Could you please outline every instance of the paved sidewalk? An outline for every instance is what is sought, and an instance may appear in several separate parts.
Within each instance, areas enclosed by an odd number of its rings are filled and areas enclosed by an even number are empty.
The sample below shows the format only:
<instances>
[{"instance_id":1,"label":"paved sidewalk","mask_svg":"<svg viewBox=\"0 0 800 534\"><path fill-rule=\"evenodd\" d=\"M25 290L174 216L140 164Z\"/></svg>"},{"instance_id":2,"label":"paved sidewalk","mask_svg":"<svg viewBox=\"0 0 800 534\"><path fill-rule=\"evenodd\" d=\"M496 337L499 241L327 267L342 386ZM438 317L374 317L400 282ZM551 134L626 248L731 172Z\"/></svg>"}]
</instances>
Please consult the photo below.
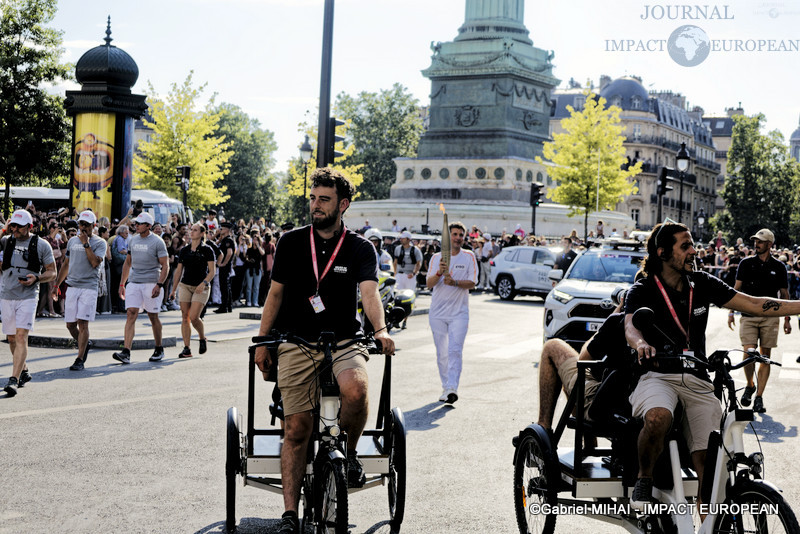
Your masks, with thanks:
<instances>
[{"instance_id":1,"label":"paved sidewalk","mask_svg":"<svg viewBox=\"0 0 800 534\"><path fill-rule=\"evenodd\" d=\"M217 343L248 338L258 335L259 322L261 317L261 308L251 307L234 308L233 313L223 314L215 314L210 306L204 320L206 336L210 343ZM75 348L76 344L67 331L63 318L37 318L29 337L29 346L52 348ZM111 315L98 315L95 321L90 324L90 338L97 349L122 349L124 328L126 317L125 313ZM181 311L168 311L159 313L163 328L163 347L174 347L182 343L180 330L181 318ZM136 323L136 329L132 350L154 349L151 324L146 313L141 313ZM430 294L417 295L416 305L412 315L427 314L430 303ZM196 332L192 328L192 341L198 340Z\"/></svg>"}]
</instances>

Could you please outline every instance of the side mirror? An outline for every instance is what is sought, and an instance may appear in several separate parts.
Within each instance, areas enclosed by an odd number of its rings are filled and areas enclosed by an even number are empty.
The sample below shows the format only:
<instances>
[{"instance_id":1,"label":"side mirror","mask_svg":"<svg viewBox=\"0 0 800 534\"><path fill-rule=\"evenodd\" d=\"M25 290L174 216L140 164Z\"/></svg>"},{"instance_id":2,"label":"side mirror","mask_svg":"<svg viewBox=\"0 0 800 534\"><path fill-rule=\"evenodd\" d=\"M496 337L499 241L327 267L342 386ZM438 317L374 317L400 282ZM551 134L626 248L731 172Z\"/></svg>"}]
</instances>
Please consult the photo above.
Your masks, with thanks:
<instances>
[{"instance_id":1,"label":"side mirror","mask_svg":"<svg viewBox=\"0 0 800 534\"><path fill-rule=\"evenodd\" d=\"M553 269L549 271L548 277L551 281L556 282L562 280L564 273L562 269Z\"/></svg>"}]
</instances>

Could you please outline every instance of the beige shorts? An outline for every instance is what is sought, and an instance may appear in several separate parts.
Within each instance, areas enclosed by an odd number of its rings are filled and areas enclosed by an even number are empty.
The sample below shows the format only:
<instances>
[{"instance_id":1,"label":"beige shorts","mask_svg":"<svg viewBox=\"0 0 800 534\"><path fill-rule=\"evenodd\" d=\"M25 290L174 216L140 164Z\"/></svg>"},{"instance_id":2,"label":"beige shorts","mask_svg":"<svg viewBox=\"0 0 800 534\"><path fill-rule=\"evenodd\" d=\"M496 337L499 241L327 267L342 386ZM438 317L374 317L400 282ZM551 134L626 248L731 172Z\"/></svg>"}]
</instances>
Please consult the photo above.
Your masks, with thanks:
<instances>
[{"instance_id":1,"label":"beige shorts","mask_svg":"<svg viewBox=\"0 0 800 534\"><path fill-rule=\"evenodd\" d=\"M311 351L293 344L286 343L280 345L278 349L278 383L282 397L284 414L289 415L312 410L316 404L319 394L319 385L315 377L315 367L318 369L324 357L324 353ZM367 378L366 363L368 359L368 351L362 346L357 344L332 354L333 360L333 373L336 378L345 370L354 369L361 370Z\"/></svg>"},{"instance_id":2,"label":"beige shorts","mask_svg":"<svg viewBox=\"0 0 800 534\"><path fill-rule=\"evenodd\" d=\"M713 393L713 384L690 374L671 374L648 372L641 377L634 391L629 397L633 410L633 417L642 417L652 408L666 408L673 415L679 399L684 408L684 418L683 430L690 452L706 450L710 432L719 428L721 413L720 403Z\"/></svg>"},{"instance_id":3,"label":"beige shorts","mask_svg":"<svg viewBox=\"0 0 800 534\"><path fill-rule=\"evenodd\" d=\"M753 345L757 347L768 348L773 348L777 347L777 343L781 317L741 317L740 322L740 340L742 345Z\"/></svg>"},{"instance_id":4,"label":"beige shorts","mask_svg":"<svg viewBox=\"0 0 800 534\"><path fill-rule=\"evenodd\" d=\"M191 286L181 282L178 285L177 295L179 303L188 302L197 302L204 304L207 302L210 294L210 286L206 286L204 290L200 293L195 293L197 286Z\"/></svg>"},{"instance_id":5,"label":"beige shorts","mask_svg":"<svg viewBox=\"0 0 800 534\"><path fill-rule=\"evenodd\" d=\"M577 366L578 358L573 357L566 360L558 369L558 373L563 385L564 390L568 396L571 394L577 379L578 371ZM588 413L600 385L587 370L586 375L584 393L584 416L585 420L590 420Z\"/></svg>"}]
</instances>

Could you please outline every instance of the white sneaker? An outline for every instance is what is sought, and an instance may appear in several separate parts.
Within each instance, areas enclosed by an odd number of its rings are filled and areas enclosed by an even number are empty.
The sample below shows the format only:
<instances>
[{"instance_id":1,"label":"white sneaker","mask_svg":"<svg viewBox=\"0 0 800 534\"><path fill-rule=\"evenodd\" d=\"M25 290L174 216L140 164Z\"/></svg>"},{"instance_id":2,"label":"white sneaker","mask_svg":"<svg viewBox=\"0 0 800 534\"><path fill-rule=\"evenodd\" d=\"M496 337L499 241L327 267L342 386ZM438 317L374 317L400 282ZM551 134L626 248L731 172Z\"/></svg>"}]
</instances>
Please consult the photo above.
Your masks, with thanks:
<instances>
[{"instance_id":1,"label":"white sneaker","mask_svg":"<svg viewBox=\"0 0 800 534\"><path fill-rule=\"evenodd\" d=\"M439 399L440 402L447 402L448 394L450 390L446 389L444 389Z\"/></svg>"}]
</instances>

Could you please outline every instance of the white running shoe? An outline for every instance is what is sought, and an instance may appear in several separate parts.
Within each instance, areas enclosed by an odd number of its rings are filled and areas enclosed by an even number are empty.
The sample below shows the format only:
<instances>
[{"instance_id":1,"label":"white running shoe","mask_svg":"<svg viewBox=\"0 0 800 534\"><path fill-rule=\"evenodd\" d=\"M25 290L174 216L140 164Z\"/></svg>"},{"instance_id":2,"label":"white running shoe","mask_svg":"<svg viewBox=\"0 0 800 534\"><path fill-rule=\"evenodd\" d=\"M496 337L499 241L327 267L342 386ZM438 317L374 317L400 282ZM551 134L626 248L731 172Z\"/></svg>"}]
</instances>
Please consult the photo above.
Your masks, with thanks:
<instances>
[{"instance_id":1,"label":"white running shoe","mask_svg":"<svg viewBox=\"0 0 800 534\"><path fill-rule=\"evenodd\" d=\"M444 389L439 399L440 402L447 402L448 394L450 390L446 389Z\"/></svg>"}]
</instances>

